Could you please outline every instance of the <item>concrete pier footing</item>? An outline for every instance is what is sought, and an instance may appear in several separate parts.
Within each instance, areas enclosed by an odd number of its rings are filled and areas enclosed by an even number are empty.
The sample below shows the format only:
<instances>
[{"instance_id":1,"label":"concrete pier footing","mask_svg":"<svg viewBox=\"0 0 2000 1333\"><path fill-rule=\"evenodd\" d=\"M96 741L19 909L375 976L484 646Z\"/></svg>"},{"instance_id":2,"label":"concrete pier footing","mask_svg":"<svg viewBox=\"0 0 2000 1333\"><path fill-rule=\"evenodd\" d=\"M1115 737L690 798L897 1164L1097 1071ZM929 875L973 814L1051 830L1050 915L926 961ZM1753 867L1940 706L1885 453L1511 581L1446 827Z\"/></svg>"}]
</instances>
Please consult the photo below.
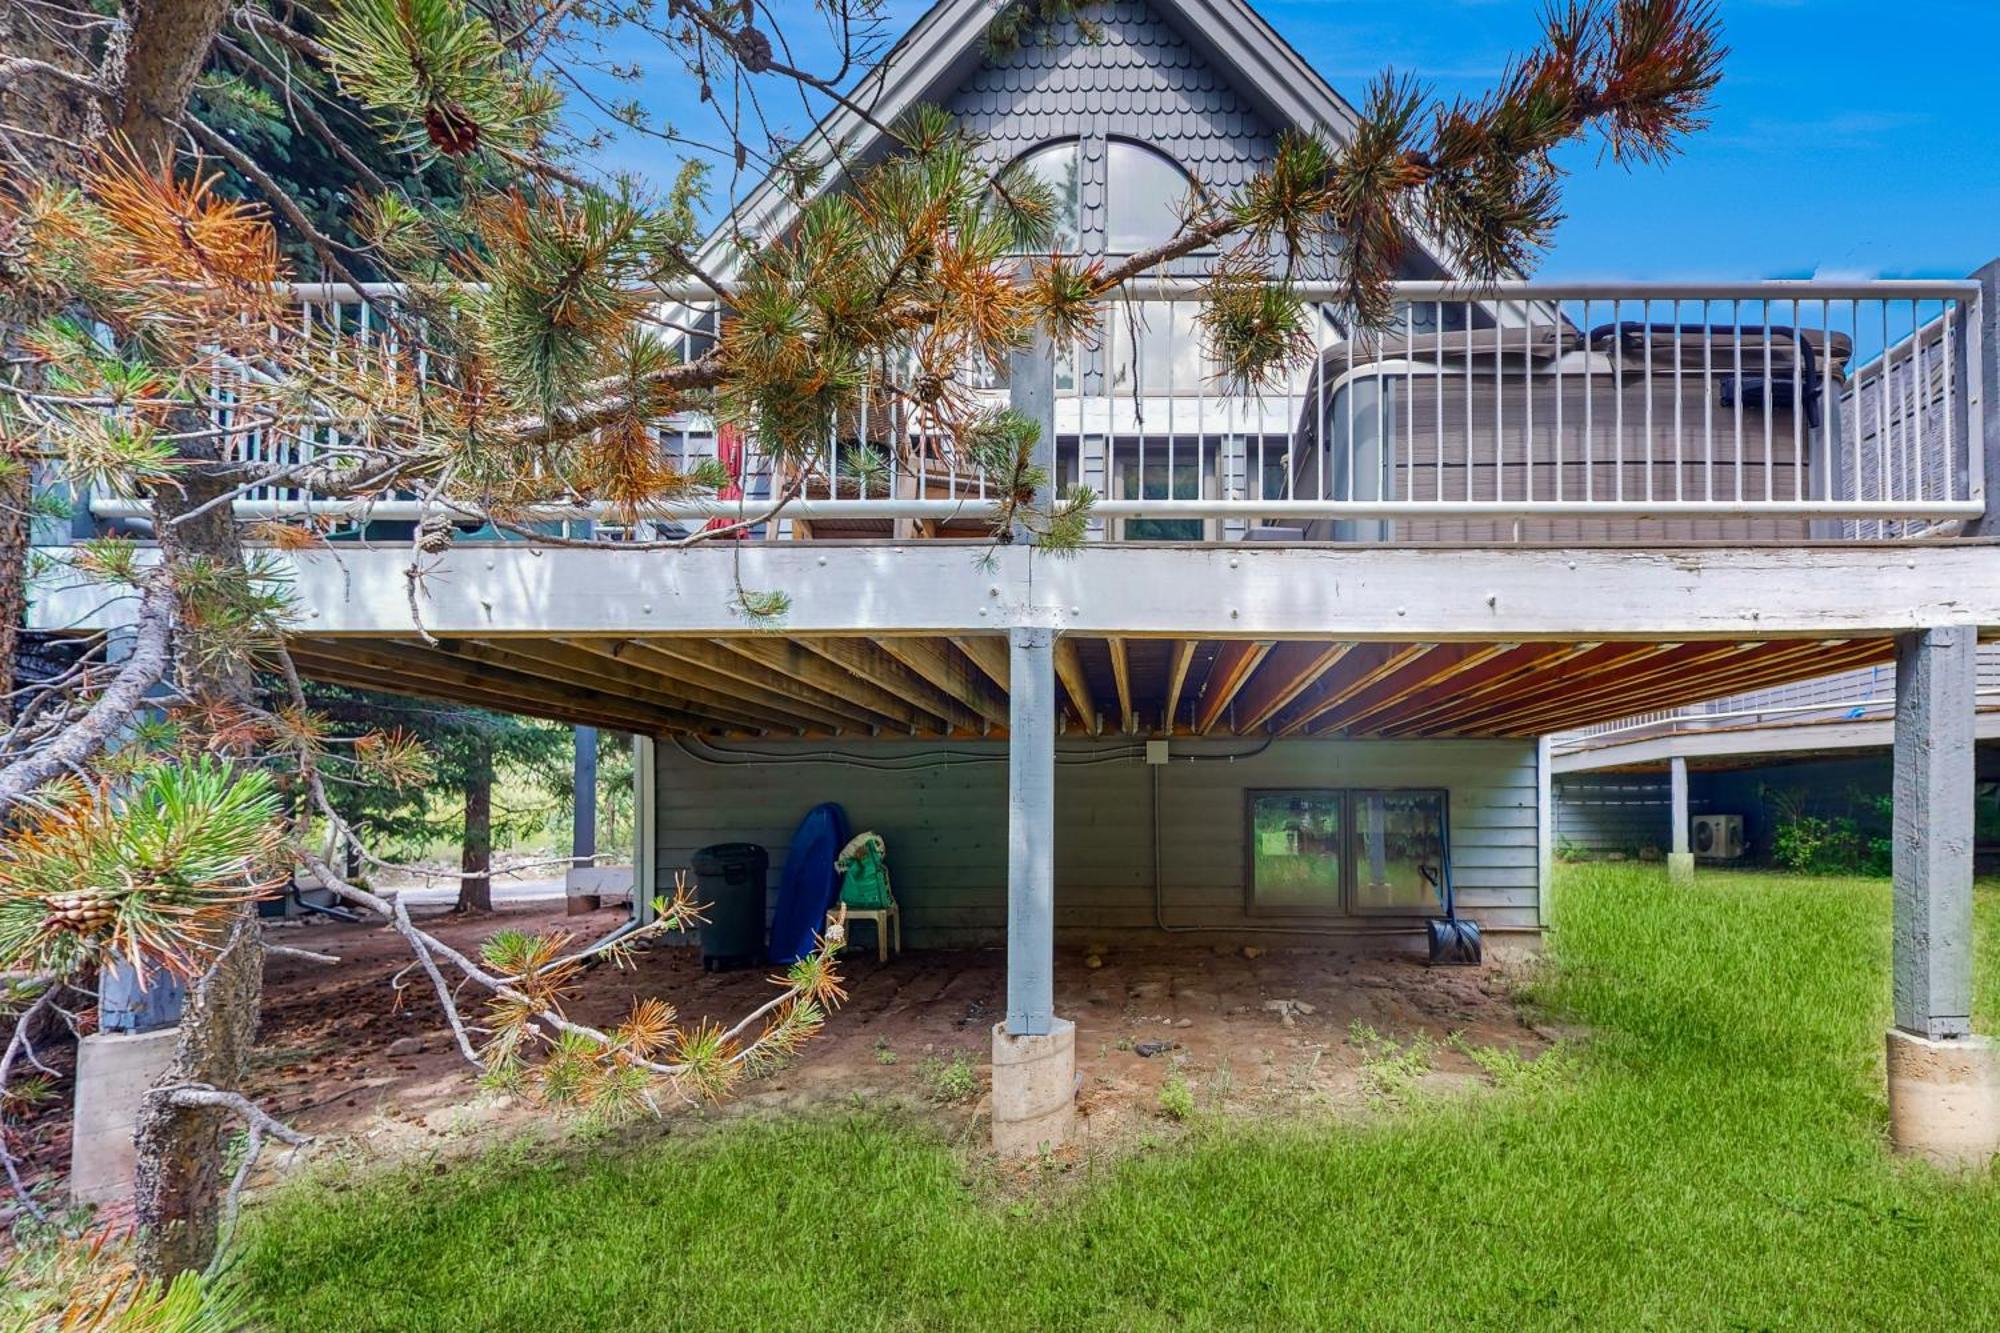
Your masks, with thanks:
<instances>
[{"instance_id":1,"label":"concrete pier footing","mask_svg":"<svg viewBox=\"0 0 2000 1333\"><path fill-rule=\"evenodd\" d=\"M78 1204L102 1204L130 1197L134 1185L135 1135L141 1098L164 1074L177 1048L178 1028L170 1027L139 1033L97 1033L84 1037L78 1045L70 1182L72 1201Z\"/></svg>"},{"instance_id":2,"label":"concrete pier footing","mask_svg":"<svg viewBox=\"0 0 2000 1333\"><path fill-rule=\"evenodd\" d=\"M1896 1151L1951 1169L1982 1170L2000 1153L2000 1053L1987 1038L1975 1036L1932 1039L1891 1028L1887 1036L1887 1064L1891 1141Z\"/></svg>"},{"instance_id":3,"label":"concrete pier footing","mask_svg":"<svg viewBox=\"0 0 2000 1333\"><path fill-rule=\"evenodd\" d=\"M1002 1023L993 1027L992 1132L994 1149L1003 1157L1024 1157L1061 1147L1072 1133L1075 1107L1075 1025L1058 1017L1045 1035L1010 1035Z\"/></svg>"}]
</instances>

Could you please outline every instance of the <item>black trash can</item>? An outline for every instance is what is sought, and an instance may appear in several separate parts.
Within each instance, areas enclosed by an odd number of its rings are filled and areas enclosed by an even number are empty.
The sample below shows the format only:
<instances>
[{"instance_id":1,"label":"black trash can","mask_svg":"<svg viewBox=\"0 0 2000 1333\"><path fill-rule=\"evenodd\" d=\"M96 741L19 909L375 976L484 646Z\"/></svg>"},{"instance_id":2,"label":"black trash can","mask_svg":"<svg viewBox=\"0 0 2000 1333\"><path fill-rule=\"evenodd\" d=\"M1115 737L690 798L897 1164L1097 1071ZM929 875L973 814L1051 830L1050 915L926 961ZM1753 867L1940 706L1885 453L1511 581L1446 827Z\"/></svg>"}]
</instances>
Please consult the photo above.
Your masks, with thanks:
<instances>
[{"instance_id":1,"label":"black trash can","mask_svg":"<svg viewBox=\"0 0 2000 1333\"><path fill-rule=\"evenodd\" d=\"M746 843L731 843L708 846L695 853L691 863L698 883L697 894L707 920L698 930L704 968L711 971L751 966L761 961L766 920L766 902L769 856L762 846Z\"/></svg>"}]
</instances>

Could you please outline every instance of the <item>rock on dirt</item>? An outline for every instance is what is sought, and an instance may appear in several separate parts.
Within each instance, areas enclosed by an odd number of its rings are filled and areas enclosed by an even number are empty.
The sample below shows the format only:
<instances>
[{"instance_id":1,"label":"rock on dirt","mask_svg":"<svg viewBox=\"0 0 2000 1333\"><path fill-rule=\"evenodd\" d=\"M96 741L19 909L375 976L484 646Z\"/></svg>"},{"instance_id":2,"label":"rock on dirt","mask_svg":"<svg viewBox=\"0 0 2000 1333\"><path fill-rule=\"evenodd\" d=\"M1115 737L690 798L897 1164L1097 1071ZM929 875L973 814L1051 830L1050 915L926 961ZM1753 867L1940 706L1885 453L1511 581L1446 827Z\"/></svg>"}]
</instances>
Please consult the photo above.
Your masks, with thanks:
<instances>
[{"instance_id":1,"label":"rock on dirt","mask_svg":"<svg viewBox=\"0 0 2000 1333\"><path fill-rule=\"evenodd\" d=\"M425 1045L424 1039L419 1036L408 1036L392 1041L386 1049L386 1054L391 1057L401 1057L419 1054L423 1052Z\"/></svg>"},{"instance_id":2,"label":"rock on dirt","mask_svg":"<svg viewBox=\"0 0 2000 1333\"><path fill-rule=\"evenodd\" d=\"M1294 1027L1297 1016L1309 1016L1315 1012L1315 1005L1293 998L1280 998L1265 1001L1261 1007L1263 1011L1278 1013L1282 1027Z\"/></svg>"}]
</instances>

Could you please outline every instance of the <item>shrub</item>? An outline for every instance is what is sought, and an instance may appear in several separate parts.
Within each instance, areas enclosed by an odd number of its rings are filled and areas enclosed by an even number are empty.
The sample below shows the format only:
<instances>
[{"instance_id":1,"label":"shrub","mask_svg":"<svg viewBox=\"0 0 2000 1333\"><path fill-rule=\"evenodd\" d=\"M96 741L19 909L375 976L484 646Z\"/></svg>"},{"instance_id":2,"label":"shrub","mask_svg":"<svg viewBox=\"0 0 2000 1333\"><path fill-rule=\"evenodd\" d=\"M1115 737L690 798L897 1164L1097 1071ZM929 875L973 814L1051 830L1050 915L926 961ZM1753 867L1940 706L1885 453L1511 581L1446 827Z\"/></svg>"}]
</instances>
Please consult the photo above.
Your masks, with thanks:
<instances>
[{"instance_id":1,"label":"shrub","mask_svg":"<svg viewBox=\"0 0 2000 1333\"><path fill-rule=\"evenodd\" d=\"M1773 858L1780 867L1800 873L1818 875L1862 874L1867 868L1869 857L1854 819L1844 816L1830 818L1814 815L1798 815L1779 824L1774 835Z\"/></svg>"},{"instance_id":2,"label":"shrub","mask_svg":"<svg viewBox=\"0 0 2000 1333\"><path fill-rule=\"evenodd\" d=\"M1195 1111L1194 1094L1182 1071L1176 1068L1170 1071L1158 1092L1158 1103L1162 1114L1167 1118L1178 1122L1190 1119Z\"/></svg>"}]
</instances>

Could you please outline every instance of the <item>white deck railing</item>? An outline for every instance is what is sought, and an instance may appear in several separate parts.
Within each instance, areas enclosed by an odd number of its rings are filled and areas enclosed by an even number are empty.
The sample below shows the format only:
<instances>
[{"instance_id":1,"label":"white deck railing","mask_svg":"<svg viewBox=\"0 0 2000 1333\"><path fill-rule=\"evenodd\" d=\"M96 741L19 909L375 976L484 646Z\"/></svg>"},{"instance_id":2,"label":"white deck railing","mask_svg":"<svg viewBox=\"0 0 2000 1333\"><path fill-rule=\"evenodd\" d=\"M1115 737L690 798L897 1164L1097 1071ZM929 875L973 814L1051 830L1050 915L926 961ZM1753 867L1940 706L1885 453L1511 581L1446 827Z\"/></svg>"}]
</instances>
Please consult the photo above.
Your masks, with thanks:
<instances>
[{"instance_id":1,"label":"white deck railing","mask_svg":"<svg viewBox=\"0 0 2000 1333\"><path fill-rule=\"evenodd\" d=\"M1356 541L1661 541L1721 538L1767 541L1943 535L1984 512L1981 380L1977 282L1626 284L1509 283L1477 290L1450 283L1400 283L1389 328L1350 338L1330 301L1314 306L1310 352L1286 379L1252 394L1221 385L1199 329L1200 287L1190 280L1143 282L1108 304L1095 342L1060 355L1050 369L1057 477L1100 495L1092 536L1105 539L1295 538ZM810 459L781 466L747 442L742 469L745 498L668 503L645 512L649 523L672 526L762 511L756 502L793 488L801 493L759 536L975 534L989 518L987 482L955 454L947 431L907 409L863 406L844 434ZM388 343L379 310L400 300L396 288L296 287L301 333L335 357ZM276 489L245 497L245 515L327 514L407 521L418 513L410 499L326 503ZM686 468L720 451L709 420L685 415L660 423L661 448ZM247 456L309 458L325 441L245 432L234 443ZM695 292L665 292L661 311L686 331L714 317ZM108 518L142 513L134 502L96 496L91 510ZM545 510L548 519L602 516L606 509L582 501ZM997 408L1010 396L991 376L973 392ZM682 333L685 353L698 354L698 333Z\"/></svg>"}]
</instances>

